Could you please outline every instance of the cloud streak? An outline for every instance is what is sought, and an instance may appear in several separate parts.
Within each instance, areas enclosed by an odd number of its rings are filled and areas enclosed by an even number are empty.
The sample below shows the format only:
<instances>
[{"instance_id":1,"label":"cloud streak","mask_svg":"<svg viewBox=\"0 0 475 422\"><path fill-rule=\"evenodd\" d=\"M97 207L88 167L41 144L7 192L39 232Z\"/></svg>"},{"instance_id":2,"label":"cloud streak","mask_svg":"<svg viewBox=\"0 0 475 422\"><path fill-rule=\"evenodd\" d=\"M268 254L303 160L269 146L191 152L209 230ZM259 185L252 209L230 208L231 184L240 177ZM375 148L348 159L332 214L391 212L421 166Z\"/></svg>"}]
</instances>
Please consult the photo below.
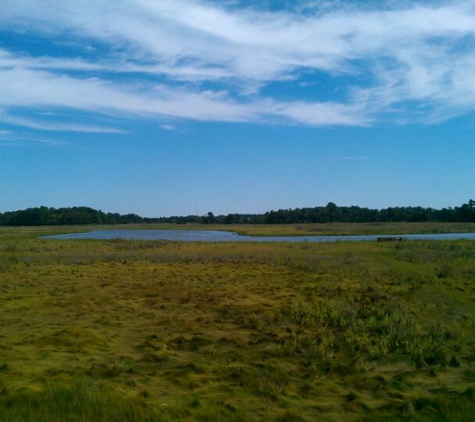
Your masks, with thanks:
<instances>
[{"instance_id":1,"label":"cloud streak","mask_svg":"<svg viewBox=\"0 0 475 422\"><path fill-rule=\"evenodd\" d=\"M0 27L4 32L23 30L24 46L4 45L0 52L0 106L12 113L18 109L32 107L43 110L63 108L135 119L139 118L186 119L210 121L255 122L319 126L332 125L365 126L383 120L432 122L471 112L475 109L475 3L458 1L436 2L412 2L398 8L386 6L384 1L363 9L357 3L325 2L325 8L312 8L312 2L300 2L307 8L270 10L226 6L221 3L196 0L118 0L112 3L105 0L61 1L3 0ZM289 90L285 99L270 93L293 85L303 87L308 80L317 81L323 74L344 94L337 97L322 91ZM47 46L56 45L55 54L43 54L34 50L29 41L37 39ZM75 130L73 125L57 122L57 130ZM36 128L48 130L45 125L37 122ZM95 127L97 131L114 129Z\"/></svg>"},{"instance_id":2,"label":"cloud streak","mask_svg":"<svg viewBox=\"0 0 475 422\"><path fill-rule=\"evenodd\" d=\"M0 146L5 147L22 147L26 145L31 143L44 145L49 146L60 146L64 145L64 142L56 140L47 139L43 138L33 137L26 135L18 134L10 131L4 130L0 130Z\"/></svg>"},{"instance_id":3,"label":"cloud streak","mask_svg":"<svg viewBox=\"0 0 475 422\"><path fill-rule=\"evenodd\" d=\"M64 123L57 121L49 122L45 120L41 121L33 118L27 118L15 116L11 116L6 113L0 111L0 122L12 126L21 127L46 131L61 131L70 132L93 133L108 133L123 134L127 132L119 129L109 127L97 126L92 126L70 123Z\"/></svg>"}]
</instances>

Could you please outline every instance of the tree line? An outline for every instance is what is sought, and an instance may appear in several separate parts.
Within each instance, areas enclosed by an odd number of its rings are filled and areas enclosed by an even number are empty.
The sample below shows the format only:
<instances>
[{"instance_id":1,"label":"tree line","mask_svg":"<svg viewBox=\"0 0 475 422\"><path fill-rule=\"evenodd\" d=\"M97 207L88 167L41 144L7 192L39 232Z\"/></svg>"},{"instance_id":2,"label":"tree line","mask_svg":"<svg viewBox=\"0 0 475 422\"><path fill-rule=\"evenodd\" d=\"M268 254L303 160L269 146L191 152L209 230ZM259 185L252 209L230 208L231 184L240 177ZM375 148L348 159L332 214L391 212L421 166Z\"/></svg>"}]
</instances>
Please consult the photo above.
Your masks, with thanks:
<instances>
[{"instance_id":1,"label":"tree line","mask_svg":"<svg viewBox=\"0 0 475 422\"><path fill-rule=\"evenodd\" d=\"M133 214L121 215L117 213L106 213L88 207L50 208L44 206L17 211L0 213L0 225L5 226L24 226L65 225L87 225L104 224L106 225L113 224L141 223L144 219L137 215Z\"/></svg>"},{"instance_id":2,"label":"tree line","mask_svg":"<svg viewBox=\"0 0 475 422\"><path fill-rule=\"evenodd\" d=\"M351 223L376 222L475 222L475 201L469 199L468 203L462 205L458 207L438 209L418 207L391 207L383 209L372 209L355 206L345 207L339 207L335 204L331 202L324 207L319 207L282 210L267 212L264 216L263 223L270 224L310 223L346 222Z\"/></svg>"},{"instance_id":3,"label":"tree line","mask_svg":"<svg viewBox=\"0 0 475 422\"><path fill-rule=\"evenodd\" d=\"M188 223L207 224L286 224L343 222L347 223L380 222L475 222L475 201L471 200L460 206L438 209L418 207L391 207L379 210L356 206L340 207L331 202L325 206L304 208L272 210L263 214L231 214L215 216L212 212L202 215L174 216L170 217L148 218L132 214L105 213L88 207L50 208L45 206L10 212L0 213L0 226L88 225L101 225L143 223L161 223L184 224Z\"/></svg>"}]
</instances>

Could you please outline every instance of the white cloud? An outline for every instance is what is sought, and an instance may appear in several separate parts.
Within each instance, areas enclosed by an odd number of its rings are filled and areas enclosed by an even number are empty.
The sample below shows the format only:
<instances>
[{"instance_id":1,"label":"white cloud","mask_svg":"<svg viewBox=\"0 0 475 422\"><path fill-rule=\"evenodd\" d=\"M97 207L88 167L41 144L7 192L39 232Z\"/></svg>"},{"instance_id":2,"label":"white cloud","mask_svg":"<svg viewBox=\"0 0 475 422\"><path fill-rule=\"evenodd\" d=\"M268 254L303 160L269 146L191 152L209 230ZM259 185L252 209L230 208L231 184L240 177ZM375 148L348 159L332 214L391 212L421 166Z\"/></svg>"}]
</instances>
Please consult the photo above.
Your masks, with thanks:
<instances>
[{"instance_id":1,"label":"white cloud","mask_svg":"<svg viewBox=\"0 0 475 422\"><path fill-rule=\"evenodd\" d=\"M240 103L232 99L226 91L195 91L184 89L172 89L164 85L156 85L151 89L140 86L119 86L95 78L79 79L64 75L58 75L44 71L17 68L9 70L0 70L0 84L3 88L0 105L19 107L64 107L115 115L144 116L153 116L157 115L202 120L231 121L239 122L256 121L274 116L283 116L294 121L309 124L347 124L351 108L343 105L327 104L282 103L271 101L259 101ZM30 122L26 126L49 130L53 129L44 124ZM83 127L83 131L117 131L112 129ZM21 119L10 117L10 123L20 123ZM79 126L68 130L80 130ZM63 124L59 129L66 129ZM329 119L322 118L325 114Z\"/></svg>"},{"instance_id":2,"label":"white cloud","mask_svg":"<svg viewBox=\"0 0 475 422\"><path fill-rule=\"evenodd\" d=\"M365 115L365 110L361 107L330 102L324 103L295 102L291 103L276 103L270 102L268 106L272 111L272 114L286 118L290 121L313 126L334 125L357 126L364 126L368 125L372 122L369 117Z\"/></svg>"},{"instance_id":3,"label":"white cloud","mask_svg":"<svg viewBox=\"0 0 475 422\"><path fill-rule=\"evenodd\" d=\"M40 121L37 119L13 116L0 112L0 122L9 125L41 130L46 131L64 131L71 132L94 133L110 133L123 134L127 132L119 129L108 127L83 125L55 120L51 121ZM4 131L0 131L1 135Z\"/></svg>"},{"instance_id":4,"label":"white cloud","mask_svg":"<svg viewBox=\"0 0 475 422\"><path fill-rule=\"evenodd\" d=\"M169 131L173 131L177 129L178 128L174 125L170 124L164 124L160 126L163 130Z\"/></svg>"},{"instance_id":5,"label":"white cloud","mask_svg":"<svg viewBox=\"0 0 475 422\"><path fill-rule=\"evenodd\" d=\"M433 121L472 111L475 107L475 84L473 76L475 61L475 3L471 1L368 2L365 8L358 2L331 1L323 2L301 1L297 8L275 11L230 7L229 3L194 0L96 0L68 1L2 0L0 28L26 31L24 36L43 37L43 41L64 45L64 54L36 55L25 46L25 50L15 51L11 46L0 51L0 104L4 107L36 107L44 109L60 107L117 115L161 117L224 121L278 121L310 125L368 125L384 116L396 115L397 119ZM277 91L282 80L303 87L313 75L326 74L346 95L333 98L313 92L313 101L301 88L298 95L290 91L285 101L260 92L269 84ZM76 46L97 44L100 52ZM413 108L425 110L419 118Z\"/></svg>"},{"instance_id":6,"label":"white cloud","mask_svg":"<svg viewBox=\"0 0 475 422\"><path fill-rule=\"evenodd\" d=\"M0 130L0 147L21 147L32 143L36 144L40 144L50 146L55 146L64 145L63 141L34 137L22 134L18 134L10 131Z\"/></svg>"}]
</instances>

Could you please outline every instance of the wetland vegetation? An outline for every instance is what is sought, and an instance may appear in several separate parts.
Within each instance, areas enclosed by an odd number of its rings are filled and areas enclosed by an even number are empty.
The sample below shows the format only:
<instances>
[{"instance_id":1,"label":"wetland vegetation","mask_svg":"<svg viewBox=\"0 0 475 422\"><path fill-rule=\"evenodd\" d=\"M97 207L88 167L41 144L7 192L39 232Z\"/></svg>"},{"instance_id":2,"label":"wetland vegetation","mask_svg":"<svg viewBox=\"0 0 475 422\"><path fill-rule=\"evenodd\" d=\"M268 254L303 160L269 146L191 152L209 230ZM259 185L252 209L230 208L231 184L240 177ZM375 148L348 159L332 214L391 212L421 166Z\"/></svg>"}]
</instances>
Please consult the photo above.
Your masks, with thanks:
<instances>
[{"instance_id":1,"label":"wetland vegetation","mask_svg":"<svg viewBox=\"0 0 475 422\"><path fill-rule=\"evenodd\" d=\"M78 228L0 228L0 421L221 421L408 420L475 421L475 243L470 241L438 241L327 243L187 243L156 241L41 240L37 236L74 231ZM253 234L269 234L282 226L253 226ZM300 233L316 230L318 225L284 226ZM350 226L331 226L327 229L352 231ZM389 232L380 226L373 226L378 233ZM426 231L448 229L432 227Z\"/></svg>"}]
</instances>

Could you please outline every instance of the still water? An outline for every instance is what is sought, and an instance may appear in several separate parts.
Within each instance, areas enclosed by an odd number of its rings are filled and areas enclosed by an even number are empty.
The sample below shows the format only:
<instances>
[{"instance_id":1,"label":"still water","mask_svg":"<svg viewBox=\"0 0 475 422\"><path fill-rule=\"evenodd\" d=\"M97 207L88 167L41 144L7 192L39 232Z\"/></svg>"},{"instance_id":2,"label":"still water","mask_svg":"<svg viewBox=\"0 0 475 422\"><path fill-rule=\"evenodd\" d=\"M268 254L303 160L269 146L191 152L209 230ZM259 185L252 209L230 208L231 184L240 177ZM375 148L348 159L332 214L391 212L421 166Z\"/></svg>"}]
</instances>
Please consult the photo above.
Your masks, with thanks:
<instances>
[{"instance_id":1,"label":"still water","mask_svg":"<svg viewBox=\"0 0 475 422\"><path fill-rule=\"evenodd\" d=\"M233 232L204 230L99 230L86 233L75 233L58 235L43 237L49 239L94 239L109 240L114 239L137 240L162 240L192 242L325 242L348 241L375 241L384 235L361 235L339 236L259 236L261 237L239 235ZM464 239L475 240L475 233L450 233L448 234L424 234L396 235L402 239L413 240L453 240ZM394 237L391 234L386 237Z\"/></svg>"}]
</instances>

